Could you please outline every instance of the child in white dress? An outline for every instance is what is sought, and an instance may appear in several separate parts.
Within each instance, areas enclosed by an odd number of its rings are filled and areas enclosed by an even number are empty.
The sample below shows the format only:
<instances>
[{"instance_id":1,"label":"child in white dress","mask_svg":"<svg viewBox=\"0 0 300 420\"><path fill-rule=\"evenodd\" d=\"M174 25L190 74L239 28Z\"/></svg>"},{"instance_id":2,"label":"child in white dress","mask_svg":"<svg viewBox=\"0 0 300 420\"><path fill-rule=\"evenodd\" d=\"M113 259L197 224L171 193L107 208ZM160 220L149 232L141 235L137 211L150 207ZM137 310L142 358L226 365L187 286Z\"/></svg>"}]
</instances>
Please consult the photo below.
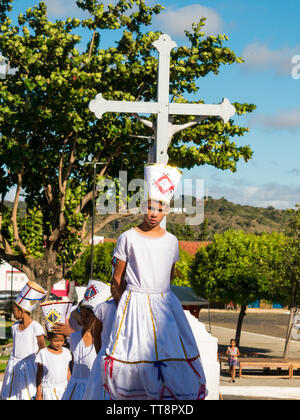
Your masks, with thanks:
<instances>
[{"instance_id":1,"label":"child in white dress","mask_svg":"<svg viewBox=\"0 0 300 420\"><path fill-rule=\"evenodd\" d=\"M83 396L85 392L87 383L96 355L94 344L93 333L95 318L93 310L87 307L81 306L80 310L82 330L77 331L71 334L69 339L70 349L72 353L73 361L72 375L67 387L63 395L62 400L82 400Z\"/></svg>"},{"instance_id":2,"label":"child in white dress","mask_svg":"<svg viewBox=\"0 0 300 420\"><path fill-rule=\"evenodd\" d=\"M99 400L108 399L109 395L103 387L104 381L101 372L101 361L102 357L105 353L106 348L109 342L110 335L116 312L117 308L117 300L113 298L98 305L94 311L96 319L95 328L95 343L98 354L93 365L88 381L85 394L84 395L83 400ZM114 296L113 291L111 296Z\"/></svg>"},{"instance_id":3,"label":"child in white dress","mask_svg":"<svg viewBox=\"0 0 300 420\"><path fill-rule=\"evenodd\" d=\"M31 312L37 307L39 303L46 295L45 291L36 284L32 282L28 282L17 298L18 304L15 302L13 306L13 313L14 317L17 321L12 325L13 349L6 368L2 386L0 399L7 400L30 400L34 399L36 392L36 370L35 357L38 350L46 346L44 338L45 333L42 325L31 319Z\"/></svg>"},{"instance_id":4,"label":"child in white dress","mask_svg":"<svg viewBox=\"0 0 300 420\"><path fill-rule=\"evenodd\" d=\"M50 342L49 346L39 351L36 357L37 369L36 383L37 387L36 400L61 400L71 374L69 365L72 359L72 356L69 350L63 346L65 341L65 336L60 334L48 333L48 338Z\"/></svg>"}]
</instances>

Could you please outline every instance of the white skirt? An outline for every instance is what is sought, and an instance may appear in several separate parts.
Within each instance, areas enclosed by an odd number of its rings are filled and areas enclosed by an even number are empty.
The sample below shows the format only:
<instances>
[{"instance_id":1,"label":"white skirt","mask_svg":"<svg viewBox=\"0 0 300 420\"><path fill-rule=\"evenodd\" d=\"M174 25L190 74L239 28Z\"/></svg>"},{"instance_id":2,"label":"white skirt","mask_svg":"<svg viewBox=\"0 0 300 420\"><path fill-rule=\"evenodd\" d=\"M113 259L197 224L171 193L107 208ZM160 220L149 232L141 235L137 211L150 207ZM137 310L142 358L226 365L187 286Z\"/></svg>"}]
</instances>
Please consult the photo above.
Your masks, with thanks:
<instances>
[{"instance_id":1,"label":"white skirt","mask_svg":"<svg viewBox=\"0 0 300 420\"><path fill-rule=\"evenodd\" d=\"M42 384L42 392L43 400L61 400L67 386L67 382L66 384Z\"/></svg>"},{"instance_id":2,"label":"white skirt","mask_svg":"<svg viewBox=\"0 0 300 420\"><path fill-rule=\"evenodd\" d=\"M86 390L88 378L76 378L71 376L66 389L62 397L62 400L82 400Z\"/></svg>"},{"instance_id":3,"label":"white skirt","mask_svg":"<svg viewBox=\"0 0 300 420\"><path fill-rule=\"evenodd\" d=\"M37 367L35 361L35 354L33 354L24 359L18 359L11 356L8 362L3 380L1 392L1 399L6 400L34 400L36 393L36 377Z\"/></svg>"},{"instance_id":4,"label":"white skirt","mask_svg":"<svg viewBox=\"0 0 300 420\"><path fill-rule=\"evenodd\" d=\"M143 290L127 287L120 300L106 353L101 360L101 370L104 381L104 389L108 392L110 399L129 399L188 400L205 399L205 385L206 381L197 345L191 328L178 299L170 290L164 291Z\"/></svg>"},{"instance_id":5,"label":"white skirt","mask_svg":"<svg viewBox=\"0 0 300 420\"><path fill-rule=\"evenodd\" d=\"M104 387L103 388L104 383L101 372L101 362L102 358L105 353L105 350L99 352L93 364L93 366L86 385L86 389L84 395L82 399L85 400L109 400L109 396L107 392Z\"/></svg>"}]
</instances>

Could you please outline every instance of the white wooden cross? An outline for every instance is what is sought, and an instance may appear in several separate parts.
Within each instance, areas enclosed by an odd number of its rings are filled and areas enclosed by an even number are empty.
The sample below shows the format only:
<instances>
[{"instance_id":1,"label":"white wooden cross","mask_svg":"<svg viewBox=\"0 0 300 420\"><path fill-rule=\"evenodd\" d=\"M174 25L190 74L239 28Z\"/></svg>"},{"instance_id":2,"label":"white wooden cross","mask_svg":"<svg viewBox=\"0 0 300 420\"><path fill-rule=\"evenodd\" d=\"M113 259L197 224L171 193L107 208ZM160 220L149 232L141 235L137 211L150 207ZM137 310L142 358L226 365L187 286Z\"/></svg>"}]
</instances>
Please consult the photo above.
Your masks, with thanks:
<instances>
[{"instance_id":1,"label":"white wooden cross","mask_svg":"<svg viewBox=\"0 0 300 420\"><path fill-rule=\"evenodd\" d=\"M217 105L202 104L170 103L169 98L170 62L170 51L178 45L167 35L165 34L152 44L157 50L159 54L158 77L158 95L157 102L146 102L108 101L103 98L101 93L96 95L95 99L90 102L89 109L94 112L97 118L101 119L102 115L107 112L141 114L156 114L157 118L156 125L149 121L136 115L145 125L151 127L155 134L154 152L150 163L157 163L168 164L168 158L167 151L174 134L197 123L210 116L220 116L225 123L236 113L235 108L228 99L224 98L222 103ZM179 125L174 125L170 120L170 115L185 115L200 116L195 120L187 124Z\"/></svg>"}]
</instances>

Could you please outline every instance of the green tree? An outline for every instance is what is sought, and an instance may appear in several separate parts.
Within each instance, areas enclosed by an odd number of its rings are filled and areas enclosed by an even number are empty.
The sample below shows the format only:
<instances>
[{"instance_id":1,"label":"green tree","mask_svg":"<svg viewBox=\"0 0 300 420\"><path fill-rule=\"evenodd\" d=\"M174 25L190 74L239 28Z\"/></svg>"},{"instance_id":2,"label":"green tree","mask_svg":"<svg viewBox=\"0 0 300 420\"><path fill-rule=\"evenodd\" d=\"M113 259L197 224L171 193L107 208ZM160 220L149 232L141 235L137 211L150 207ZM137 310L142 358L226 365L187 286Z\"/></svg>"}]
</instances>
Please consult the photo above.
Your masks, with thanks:
<instances>
[{"instance_id":1,"label":"green tree","mask_svg":"<svg viewBox=\"0 0 300 420\"><path fill-rule=\"evenodd\" d=\"M264 275L272 281L273 279L273 290L275 294L275 300L282 303L290 308L290 315L287 329L286 340L283 355L284 358L288 357L291 334L293 326L293 318L300 304L300 206L297 205L297 210L290 210L289 212L292 216L292 220L290 221L286 230L287 238L279 253L278 258L271 260L264 268ZM277 273L274 277L273 273Z\"/></svg>"},{"instance_id":2,"label":"green tree","mask_svg":"<svg viewBox=\"0 0 300 420\"><path fill-rule=\"evenodd\" d=\"M157 32L145 32L153 16L161 11L161 5L146 6L145 0L120 0L114 5L106 5L96 0L78 0L77 5L89 13L89 17L83 20L70 18L53 22L48 19L46 6L43 1L19 14L17 25L9 18L13 0L5 0L0 7L0 51L14 71L8 73L5 79L0 81L0 257L49 290L56 281L68 274L91 237L91 232L85 229L92 213L93 181L93 168L84 164L101 160L105 165L98 167L96 178L97 182L104 176L117 180L120 170L127 170L129 179L142 177L144 164L147 160L148 142L131 136L137 134L149 135L149 130L132 116L105 114L100 121L88 110L88 103L100 92L108 99L133 101L138 100L152 101L157 96L157 59L153 52L152 44L161 34ZM196 165L210 164L224 170L235 171L237 162L241 159L248 161L252 154L249 146L237 146L233 138L244 135L249 129L238 125L232 120L224 125L216 118L209 118L194 128L185 131L175 137L169 149L170 163L181 167L191 168ZM224 35L206 37L204 31L205 19L201 19L186 35L188 44L172 50L171 63L170 90L174 100L183 102L185 93L198 93L197 81L212 72L218 74L222 66L243 62L226 44L229 39ZM101 33L116 30L121 35L115 45L105 49L101 45ZM95 234L121 214L109 214L96 219ZM13 186L16 191L12 210L4 205L4 197ZM235 103L238 115L252 112L255 106L244 103ZM22 219L17 211L21 194L26 202L26 215ZM82 30L91 35L86 46L78 34ZM178 117L174 119L174 123L186 122L193 118Z\"/></svg>"},{"instance_id":3,"label":"green tree","mask_svg":"<svg viewBox=\"0 0 300 420\"><path fill-rule=\"evenodd\" d=\"M189 279L189 272L192 264L193 258L189 253L185 251L180 248L179 253L180 258L175 267L174 277L172 283L173 284L177 286L184 286L191 287L191 285Z\"/></svg>"},{"instance_id":4,"label":"green tree","mask_svg":"<svg viewBox=\"0 0 300 420\"><path fill-rule=\"evenodd\" d=\"M93 262L93 275L95 279L100 280L106 283L110 283L111 279L112 269L112 258L113 252L115 245L113 242L105 242L105 243L94 246ZM88 246L72 268L69 275L70 279L81 285L87 285L90 278L91 268L91 246Z\"/></svg>"},{"instance_id":5,"label":"green tree","mask_svg":"<svg viewBox=\"0 0 300 420\"><path fill-rule=\"evenodd\" d=\"M205 216L204 220L200 226L199 239L199 240L204 241L208 239L209 233L208 220Z\"/></svg>"},{"instance_id":6,"label":"green tree","mask_svg":"<svg viewBox=\"0 0 300 420\"><path fill-rule=\"evenodd\" d=\"M171 233L175 235L178 239L179 240L193 241L195 238L195 232L191 227L190 225L183 225L172 223L167 223L167 230Z\"/></svg>"},{"instance_id":7,"label":"green tree","mask_svg":"<svg viewBox=\"0 0 300 420\"><path fill-rule=\"evenodd\" d=\"M211 301L225 303L232 302L241 307L236 330L236 340L239 344L243 320L246 314L247 304L260 299L280 301L281 289L276 286L277 274L275 268L267 275L266 267L270 267L272 261L281 261L281 251L286 242L286 237L282 234L275 233L258 236L240 231L229 230L223 234L216 234L212 243L198 250L191 268L190 277L191 284L198 294L205 297Z\"/></svg>"}]
</instances>

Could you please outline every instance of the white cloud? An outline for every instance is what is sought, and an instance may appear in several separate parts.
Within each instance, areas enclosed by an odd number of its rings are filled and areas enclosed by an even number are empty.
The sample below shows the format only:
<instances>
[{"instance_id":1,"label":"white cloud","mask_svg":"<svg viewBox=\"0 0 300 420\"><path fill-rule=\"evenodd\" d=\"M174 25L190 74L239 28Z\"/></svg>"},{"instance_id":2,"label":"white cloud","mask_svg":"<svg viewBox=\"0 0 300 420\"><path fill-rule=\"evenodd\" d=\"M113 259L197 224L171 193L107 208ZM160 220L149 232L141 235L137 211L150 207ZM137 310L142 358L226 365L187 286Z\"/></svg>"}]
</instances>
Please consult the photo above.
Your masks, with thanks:
<instances>
[{"instance_id":1,"label":"white cloud","mask_svg":"<svg viewBox=\"0 0 300 420\"><path fill-rule=\"evenodd\" d=\"M180 36L184 35L184 30L191 30L193 22L198 23L202 17L206 17L206 24L203 29L206 35L215 35L220 32L223 24L221 17L212 9L198 4L195 4L176 9L174 8L168 8L154 19L155 29L160 30L174 36Z\"/></svg>"},{"instance_id":2,"label":"white cloud","mask_svg":"<svg viewBox=\"0 0 300 420\"><path fill-rule=\"evenodd\" d=\"M243 51L242 56L245 60L245 64L242 68L253 71L268 71L274 74L282 76L291 75L292 67L292 57L300 53L300 45L293 47L285 47L278 49L271 50L268 46L260 43L252 43L247 46Z\"/></svg>"},{"instance_id":3,"label":"white cloud","mask_svg":"<svg viewBox=\"0 0 300 420\"><path fill-rule=\"evenodd\" d=\"M67 17L82 17L84 13L81 9L78 8L76 4L76 0L46 0L46 3L49 17L52 18L59 19Z\"/></svg>"},{"instance_id":4,"label":"white cloud","mask_svg":"<svg viewBox=\"0 0 300 420\"><path fill-rule=\"evenodd\" d=\"M272 131L275 130L285 130L294 131L299 130L300 126L300 108L293 108L288 110L286 109L278 111L277 114L270 115L264 114L258 114L253 116L249 119L249 123L250 127L256 126L260 126L267 129Z\"/></svg>"},{"instance_id":5,"label":"white cloud","mask_svg":"<svg viewBox=\"0 0 300 420\"><path fill-rule=\"evenodd\" d=\"M300 202L300 187L294 187L285 185L281 185L277 183L266 183L268 184L255 185L237 188L221 185L212 185L209 189L209 194L214 198L219 198L224 197L229 201L242 205L248 205L258 207L264 207L273 206L274 208L281 209L295 208L295 204Z\"/></svg>"}]
</instances>

